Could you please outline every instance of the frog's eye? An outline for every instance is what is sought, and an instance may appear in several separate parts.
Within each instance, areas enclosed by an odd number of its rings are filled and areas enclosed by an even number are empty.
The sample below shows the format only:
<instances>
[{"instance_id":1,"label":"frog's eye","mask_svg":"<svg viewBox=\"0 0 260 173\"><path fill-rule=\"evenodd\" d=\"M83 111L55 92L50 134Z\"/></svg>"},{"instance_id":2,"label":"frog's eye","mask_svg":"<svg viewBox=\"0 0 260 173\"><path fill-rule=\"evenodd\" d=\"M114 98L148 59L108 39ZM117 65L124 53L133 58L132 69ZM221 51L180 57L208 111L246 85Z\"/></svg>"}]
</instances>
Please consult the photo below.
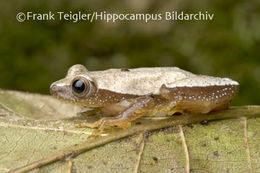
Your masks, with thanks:
<instances>
[{"instance_id":1,"label":"frog's eye","mask_svg":"<svg viewBox=\"0 0 260 173\"><path fill-rule=\"evenodd\" d=\"M89 81L82 79L75 79L72 83L72 87L73 93L77 96L81 97L85 96L89 94L91 85Z\"/></svg>"}]
</instances>

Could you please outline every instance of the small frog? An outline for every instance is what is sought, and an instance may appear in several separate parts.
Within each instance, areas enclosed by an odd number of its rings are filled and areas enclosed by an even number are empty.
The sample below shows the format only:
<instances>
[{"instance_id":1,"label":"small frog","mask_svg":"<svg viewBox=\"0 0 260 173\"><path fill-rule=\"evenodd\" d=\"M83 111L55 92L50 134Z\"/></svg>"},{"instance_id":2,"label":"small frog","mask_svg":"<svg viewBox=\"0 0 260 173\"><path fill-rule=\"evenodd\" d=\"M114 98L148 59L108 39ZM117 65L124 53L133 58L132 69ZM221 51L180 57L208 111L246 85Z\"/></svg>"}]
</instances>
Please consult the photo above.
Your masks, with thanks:
<instances>
[{"instance_id":1,"label":"small frog","mask_svg":"<svg viewBox=\"0 0 260 173\"><path fill-rule=\"evenodd\" d=\"M239 89L239 83L228 78L213 77L202 75L196 75L187 71L174 67L160 67L146 68L124 69L110 69L102 71L89 71L82 65L76 64L69 69L65 78L51 84L50 88L51 94L60 99L75 104L92 108L107 115L113 115L113 117L105 117L93 123L83 123L79 126L85 126L102 130L106 126L118 126L122 128L126 128L130 126L132 121L145 115L152 116L161 113L171 115L175 113L206 113L220 110L227 109L230 102Z\"/></svg>"}]
</instances>

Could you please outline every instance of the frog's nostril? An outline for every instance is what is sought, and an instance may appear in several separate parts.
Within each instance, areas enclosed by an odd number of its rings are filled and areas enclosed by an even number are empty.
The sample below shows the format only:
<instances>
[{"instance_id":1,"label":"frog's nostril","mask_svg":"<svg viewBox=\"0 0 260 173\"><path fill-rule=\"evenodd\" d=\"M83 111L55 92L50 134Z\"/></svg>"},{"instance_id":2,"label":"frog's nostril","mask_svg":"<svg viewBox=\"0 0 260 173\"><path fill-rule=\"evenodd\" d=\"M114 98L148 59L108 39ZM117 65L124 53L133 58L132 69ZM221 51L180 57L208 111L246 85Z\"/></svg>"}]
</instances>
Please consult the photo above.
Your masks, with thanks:
<instances>
[{"instance_id":1,"label":"frog's nostril","mask_svg":"<svg viewBox=\"0 0 260 173\"><path fill-rule=\"evenodd\" d=\"M55 94L59 89L59 87L54 83L52 83L50 87L50 92L51 94Z\"/></svg>"}]
</instances>

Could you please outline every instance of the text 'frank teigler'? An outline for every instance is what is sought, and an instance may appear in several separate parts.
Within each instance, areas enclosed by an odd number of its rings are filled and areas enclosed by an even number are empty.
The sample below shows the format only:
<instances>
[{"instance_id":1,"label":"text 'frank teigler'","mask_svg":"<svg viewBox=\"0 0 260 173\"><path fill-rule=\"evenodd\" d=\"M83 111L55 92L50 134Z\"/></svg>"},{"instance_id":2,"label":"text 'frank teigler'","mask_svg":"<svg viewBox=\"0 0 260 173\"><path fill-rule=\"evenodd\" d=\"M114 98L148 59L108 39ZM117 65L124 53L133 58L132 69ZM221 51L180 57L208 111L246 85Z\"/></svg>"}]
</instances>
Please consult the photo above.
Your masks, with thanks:
<instances>
[{"instance_id":1,"label":"text 'frank teigler'","mask_svg":"<svg viewBox=\"0 0 260 173\"><path fill-rule=\"evenodd\" d=\"M200 21L213 20L214 16L214 14L207 11L201 12L203 11L200 11L192 13L188 13L181 11L180 12L176 11L167 12L161 13L109 13L104 11L102 12L98 12L86 13L81 11L75 12L70 11L68 12L64 12L60 11L54 12L50 11L45 13L25 12L19 12L16 17L19 22L30 21L30 20L37 21L46 21L50 20L57 21L55 20L66 21L70 21L76 23L74 22L85 21L91 22L98 21L112 22L123 21L143 21L147 23L147 22L152 21L160 21L164 20L169 21L189 21L193 20L196 21Z\"/></svg>"}]
</instances>

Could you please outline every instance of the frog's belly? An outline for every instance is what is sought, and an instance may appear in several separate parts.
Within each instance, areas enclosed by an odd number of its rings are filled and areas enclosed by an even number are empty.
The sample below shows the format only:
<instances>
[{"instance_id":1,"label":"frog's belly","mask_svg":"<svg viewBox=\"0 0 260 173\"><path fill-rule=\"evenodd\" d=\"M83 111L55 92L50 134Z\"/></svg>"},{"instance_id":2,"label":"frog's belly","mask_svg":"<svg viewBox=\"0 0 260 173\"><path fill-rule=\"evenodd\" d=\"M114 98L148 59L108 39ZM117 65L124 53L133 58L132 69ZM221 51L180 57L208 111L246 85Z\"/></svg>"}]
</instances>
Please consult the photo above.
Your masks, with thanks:
<instances>
[{"instance_id":1,"label":"frog's belly","mask_svg":"<svg viewBox=\"0 0 260 173\"><path fill-rule=\"evenodd\" d=\"M108 105L102 108L102 112L107 115L117 115L121 112L122 112L126 109L132 104L133 100L134 99L127 99L129 100L124 100L120 102L113 104Z\"/></svg>"}]
</instances>

